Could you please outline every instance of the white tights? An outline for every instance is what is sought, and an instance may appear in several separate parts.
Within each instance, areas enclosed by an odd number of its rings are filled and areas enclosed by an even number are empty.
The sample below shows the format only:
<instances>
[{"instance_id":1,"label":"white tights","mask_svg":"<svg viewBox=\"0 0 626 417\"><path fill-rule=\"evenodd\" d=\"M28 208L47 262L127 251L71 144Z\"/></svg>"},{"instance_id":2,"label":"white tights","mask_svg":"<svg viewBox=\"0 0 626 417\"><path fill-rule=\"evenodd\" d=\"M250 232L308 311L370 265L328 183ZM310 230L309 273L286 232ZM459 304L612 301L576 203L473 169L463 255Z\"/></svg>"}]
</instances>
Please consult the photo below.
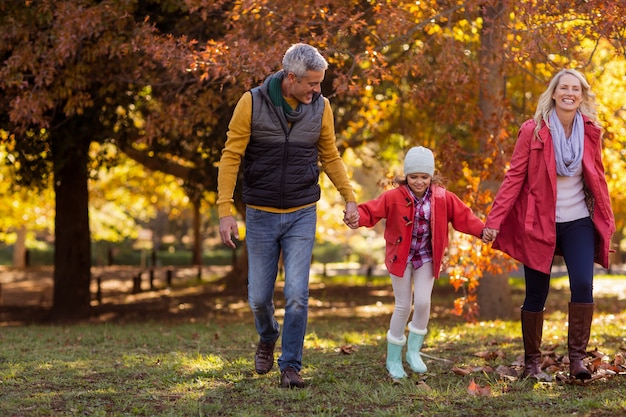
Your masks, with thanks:
<instances>
[{"instance_id":1,"label":"white tights","mask_svg":"<svg viewBox=\"0 0 626 417\"><path fill-rule=\"evenodd\" d=\"M409 262L403 277L396 276L391 273L391 278L395 299L395 304L393 313L391 317L390 324L389 334L393 339L402 340L411 311L412 304L414 304L414 310L411 323L413 328L419 330L426 331L429 320L432 290L434 283L433 269L431 261L415 270Z\"/></svg>"}]
</instances>

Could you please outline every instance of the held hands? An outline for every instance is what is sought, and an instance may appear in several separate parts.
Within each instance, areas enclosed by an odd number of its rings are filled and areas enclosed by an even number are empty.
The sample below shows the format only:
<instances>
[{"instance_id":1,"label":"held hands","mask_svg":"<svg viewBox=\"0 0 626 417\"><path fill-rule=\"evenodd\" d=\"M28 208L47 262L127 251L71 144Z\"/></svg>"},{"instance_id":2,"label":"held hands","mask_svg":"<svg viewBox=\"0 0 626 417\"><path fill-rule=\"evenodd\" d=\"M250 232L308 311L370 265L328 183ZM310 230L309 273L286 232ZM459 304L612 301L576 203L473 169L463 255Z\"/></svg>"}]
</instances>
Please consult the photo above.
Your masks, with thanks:
<instances>
[{"instance_id":1,"label":"held hands","mask_svg":"<svg viewBox=\"0 0 626 417\"><path fill-rule=\"evenodd\" d=\"M357 229L359 225L359 216L356 202L346 202L346 208L344 211L344 216L343 220L345 224L349 227L353 229Z\"/></svg>"},{"instance_id":2,"label":"held hands","mask_svg":"<svg viewBox=\"0 0 626 417\"><path fill-rule=\"evenodd\" d=\"M489 243L493 242L496 238L498 234L499 230L495 229L488 228L484 228L483 233L482 241L485 243Z\"/></svg>"},{"instance_id":3,"label":"held hands","mask_svg":"<svg viewBox=\"0 0 626 417\"><path fill-rule=\"evenodd\" d=\"M219 231L223 243L235 250L236 246L232 239L232 237L238 240L239 238L239 234L237 224L235 218L232 216L227 216L220 219Z\"/></svg>"}]
</instances>

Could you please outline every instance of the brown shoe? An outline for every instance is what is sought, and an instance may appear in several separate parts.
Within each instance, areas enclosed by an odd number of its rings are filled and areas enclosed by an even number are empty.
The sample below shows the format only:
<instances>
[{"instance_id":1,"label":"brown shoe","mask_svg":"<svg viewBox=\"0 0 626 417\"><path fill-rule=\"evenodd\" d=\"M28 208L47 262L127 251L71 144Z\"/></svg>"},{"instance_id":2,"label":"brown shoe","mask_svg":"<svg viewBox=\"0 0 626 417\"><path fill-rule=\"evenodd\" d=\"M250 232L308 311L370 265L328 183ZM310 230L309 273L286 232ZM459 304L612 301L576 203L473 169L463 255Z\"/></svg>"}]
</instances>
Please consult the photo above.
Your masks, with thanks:
<instances>
[{"instance_id":1,"label":"brown shoe","mask_svg":"<svg viewBox=\"0 0 626 417\"><path fill-rule=\"evenodd\" d=\"M257 347L255 355L255 371L259 374L265 374L269 372L272 368L274 363L274 352L275 342L269 343L260 341Z\"/></svg>"},{"instance_id":2,"label":"brown shoe","mask_svg":"<svg viewBox=\"0 0 626 417\"><path fill-rule=\"evenodd\" d=\"M297 371L292 367L288 367L281 372L281 377L280 386L283 388L301 388L305 387L305 382Z\"/></svg>"}]
</instances>

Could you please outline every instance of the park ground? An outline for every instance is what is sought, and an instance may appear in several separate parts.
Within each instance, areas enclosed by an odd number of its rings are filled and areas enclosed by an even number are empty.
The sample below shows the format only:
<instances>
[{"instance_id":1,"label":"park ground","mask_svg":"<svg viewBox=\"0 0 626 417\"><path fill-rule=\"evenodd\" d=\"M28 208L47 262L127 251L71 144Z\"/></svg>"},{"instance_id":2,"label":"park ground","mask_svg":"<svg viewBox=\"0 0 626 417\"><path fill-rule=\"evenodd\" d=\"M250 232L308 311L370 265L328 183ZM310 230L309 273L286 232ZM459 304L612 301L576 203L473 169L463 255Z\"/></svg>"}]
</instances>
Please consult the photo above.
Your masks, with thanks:
<instances>
[{"instance_id":1,"label":"park ground","mask_svg":"<svg viewBox=\"0 0 626 417\"><path fill-rule=\"evenodd\" d=\"M177 267L161 267L151 271L130 266L92 267L92 305L99 320L132 321L143 318L153 320L175 320L193 317L199 318L215 313L227 304L230 310L236 306L237 314L248 314L244 291L238 294L222 294L222 286L217 283L231 268L227 266ZM49 266L18 268L0 266L0 326L41 321L52 304L53 278L53 268ZM393 299L390 283L385 292L385 278L387 274L383 266L374 268L373 273L376 289L367 283L360 290L358 285L324 285L325 279L332 280L333 276L355 276L365 274L362 266L341 264L326 268L328 277L321 277L322 267L313 265L311 291L313 299L311 309L315 310L315 295L336 300L344 297L348 305L361 304L365 305L376 304L378 297L383 303ZM596 271L600 278L596 277L594 284L594 295L600 299L608 299L611 309L626 309L626 266L613 267L613 275L601 275L603 270ZM552 286L559 290L567 290L567 280L560 280ZM554 267L552 277L561 277L566 274L564 268ZM519 305L522 295L519 290L513 292L515 306ZM451 287L444 284L434 290L445 293L452 291ZM138 290L134 279L141 271L141 282ZM520 271L513 271L512 276L520 277ZM442 308L449 313L449 308ZM516 314L517 306L512 313Z\"/></svg>"},{"instance_id":2,"label":"park ground","mask_svg":"<svg viewBox=\"0 0 626 417\"><path fill-rule=\"evenodd\" d=\"M132 284L138 269L127 267L94 268L93 315L75 323L48 324L44 315L52 300L52 271L49 267L23 270L8 268L0 270L0 340L4 348L0 357L0 415L27 417L36 416L256 416L279 415L334 416L515 417L543 416L560 417L606 417L626 414L624 397L626 341L623 331L626 311L626 276L598 274L595 284L597 311L588 353L594 364L594 379L582 387L567 380L564 360L568 291L566 279L555 277L548 302L543 349L554 381L544 385L517 378L522 352L518 315L524 289L519 280L512 279L513 318L469 324L452 313L454 292L446 280L440 280L434 289L429 335L423 351L429 370L426 375L413 375L398 385L390 381L385 370L385 334L393 307L393 296L387 275L380 269L368 280L360 270L334 269L324 278L317 269L313 272L310 295L310 315L305 347L306 363L302 373L309 386L304 390L282 390L277 387L279 371L257 376L252 370L256 334L245 294L226 294L220 281L229 268L204 267L199 281L197 268L170 269L171 283L167 281L168 268L155 270L152 289L145 272L139 292ZM281 296L276 297L277 317L282 320L284 303ZM101 299L95 296L97 278L101 283Z\"/></svg>"}]
</instances>

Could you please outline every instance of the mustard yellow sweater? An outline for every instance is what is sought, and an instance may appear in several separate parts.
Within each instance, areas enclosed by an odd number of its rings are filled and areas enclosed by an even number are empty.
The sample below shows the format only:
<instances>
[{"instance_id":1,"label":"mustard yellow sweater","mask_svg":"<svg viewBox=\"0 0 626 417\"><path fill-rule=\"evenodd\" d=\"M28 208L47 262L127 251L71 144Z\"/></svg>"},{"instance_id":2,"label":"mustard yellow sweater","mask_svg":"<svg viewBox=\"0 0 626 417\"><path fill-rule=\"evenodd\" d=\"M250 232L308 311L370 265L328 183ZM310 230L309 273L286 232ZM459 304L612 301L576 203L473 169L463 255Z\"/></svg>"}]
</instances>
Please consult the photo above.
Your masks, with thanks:
<instances>
[{"instance_id":1,"label":"mustard yellow sweater","mask_svg":"<svg viewBox=\"0 0 626 417\"><path fill-rule=\"evenodd\" d=\"M233 195L240 164L250 139L251 132L252 102L251 92L246 92L241 98L235 108L227 133L227 140L221 156L218 174L218 214L220 218L232 215ZM356 202L356 198L344 165L336 146L336 139L334 127L334 119L330 103L327 98L323 97L325 105L320 136L318 144L318 151L322 167L339 192L346 202ZM295 211L304 207L296 207L283 210L269 207L250 206L257 209L277 213ZM295 109L298 104L297 100L285 97L290 106Z\"/></svg>"}]
</instances>

